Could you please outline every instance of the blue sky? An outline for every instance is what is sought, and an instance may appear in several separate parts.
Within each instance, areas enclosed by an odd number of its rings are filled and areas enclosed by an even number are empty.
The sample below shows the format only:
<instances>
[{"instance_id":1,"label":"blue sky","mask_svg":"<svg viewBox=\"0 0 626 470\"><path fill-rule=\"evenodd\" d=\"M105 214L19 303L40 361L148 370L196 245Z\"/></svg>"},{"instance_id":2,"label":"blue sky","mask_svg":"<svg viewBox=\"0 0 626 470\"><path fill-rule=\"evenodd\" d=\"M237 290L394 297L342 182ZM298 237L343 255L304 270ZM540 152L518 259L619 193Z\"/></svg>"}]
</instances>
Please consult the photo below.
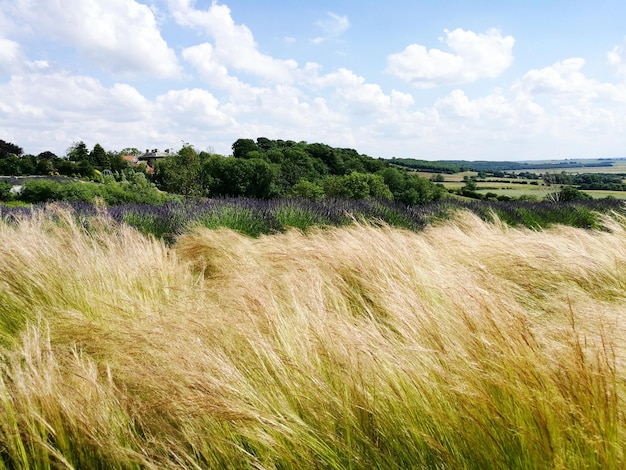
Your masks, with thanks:
<instances>
[{"instance_id":1,"label":"blue sky","mask_svg":"<svg viewBox=\"0 0 626 470\"><path fill-rule=\"evenodd\" d=\"M524 1L308 0L298 2L235 0L0 0L0 138L22 146L27 154L50 150L62 156L71 143L82 140L90 147L99 142L106 150L120 150L126 147L179 149L183 142L227 155L234 139L259 137L323 143L351 148L374 157L410 157L427 159L512 160L612 157L626 156L626 3L622 0L591 1L531 0Z\"/></svg>"}]
</instances>

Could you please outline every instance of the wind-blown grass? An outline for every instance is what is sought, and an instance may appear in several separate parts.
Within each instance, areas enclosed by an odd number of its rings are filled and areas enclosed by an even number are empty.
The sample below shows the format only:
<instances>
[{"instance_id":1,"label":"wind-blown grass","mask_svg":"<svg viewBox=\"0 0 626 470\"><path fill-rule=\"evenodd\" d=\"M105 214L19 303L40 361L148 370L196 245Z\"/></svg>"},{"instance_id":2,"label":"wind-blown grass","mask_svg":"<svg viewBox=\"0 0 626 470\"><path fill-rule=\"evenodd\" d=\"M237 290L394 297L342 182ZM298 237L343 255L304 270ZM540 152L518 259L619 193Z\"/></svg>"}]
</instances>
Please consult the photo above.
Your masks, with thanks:
<instances>
[{"instance_id":1,"label":"wind-blown grass","mask_svg":"<svg viewBox=\"0 0 626 470\"><path fill-rule=\"evenodd\" d=\"M323 230L295 231L250 238L229 230L194 229L171 246L101 217L80 225L73 214L58 209L54 215L39 213L0 225L0 468L598 468L623 468L626 464L626 327L626 220L620 215L604 219L604 232L560 226L541 232L487 223L467 212L417 233L385 226L361 224Z\"/></svg>"}]
</instances>

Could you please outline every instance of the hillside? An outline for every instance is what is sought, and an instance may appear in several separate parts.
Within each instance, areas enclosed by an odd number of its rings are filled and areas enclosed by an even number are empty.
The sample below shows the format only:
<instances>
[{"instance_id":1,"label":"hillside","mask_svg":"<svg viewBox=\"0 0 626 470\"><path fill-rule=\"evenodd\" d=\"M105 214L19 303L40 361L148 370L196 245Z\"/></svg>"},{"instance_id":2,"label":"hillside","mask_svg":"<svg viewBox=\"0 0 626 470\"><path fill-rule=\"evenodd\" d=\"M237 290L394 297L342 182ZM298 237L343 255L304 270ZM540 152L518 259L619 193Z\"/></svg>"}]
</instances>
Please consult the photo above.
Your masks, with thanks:
<instances>
[{"instance_id":1,"label":"hillside","mask_svg":"<svg viewBox=\"0 0 626 470\"><path fill-rule=\"evenodd\" d=\"M626 219L606 219L604 232L562 227L537 232L486 223L468 213L418 233L363 224L302 234L297 231L252 239L227 230L202 230L180 237L172 247L105 220L84 228L62 210L53 215L36 214L14 225L0 225L0 468L597 468L623 468L626 464L626 333L624 329L626 261Z\"/></svg>"}]
</instances>

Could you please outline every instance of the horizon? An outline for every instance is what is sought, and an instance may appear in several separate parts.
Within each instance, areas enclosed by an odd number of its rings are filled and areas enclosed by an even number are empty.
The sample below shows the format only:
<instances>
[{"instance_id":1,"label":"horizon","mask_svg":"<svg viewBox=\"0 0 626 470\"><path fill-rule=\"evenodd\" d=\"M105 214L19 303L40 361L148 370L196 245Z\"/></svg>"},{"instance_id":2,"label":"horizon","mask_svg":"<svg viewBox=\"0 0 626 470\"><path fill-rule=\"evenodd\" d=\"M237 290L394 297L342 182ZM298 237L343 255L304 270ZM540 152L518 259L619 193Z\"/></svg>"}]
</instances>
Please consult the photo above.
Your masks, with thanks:
<instances>
[{"instance_id":1,"label":"horizon","mask_svg":"<svg viewBox=\"0 0 626 470\"><path fill-rule=\"evenodd\" d=\"M91 149L97 142L107 150L158 148L179 148L182 142L229 156L231 144L239 138L264 138L324 143L334 147L351 148L370 157L442 160L526 162L624 158L626 127L626 24L626 4L613 0L601 2L555 0L547 4L502 4L493 0L425 2L393 0L387 2L305 1L285 7L281 2L186 0L64 0L62 5L44 0L0 0L0 139L14 143L33 155L48 150L62 157L73 142L83 141Z\"/></svg>"}]
</instances>

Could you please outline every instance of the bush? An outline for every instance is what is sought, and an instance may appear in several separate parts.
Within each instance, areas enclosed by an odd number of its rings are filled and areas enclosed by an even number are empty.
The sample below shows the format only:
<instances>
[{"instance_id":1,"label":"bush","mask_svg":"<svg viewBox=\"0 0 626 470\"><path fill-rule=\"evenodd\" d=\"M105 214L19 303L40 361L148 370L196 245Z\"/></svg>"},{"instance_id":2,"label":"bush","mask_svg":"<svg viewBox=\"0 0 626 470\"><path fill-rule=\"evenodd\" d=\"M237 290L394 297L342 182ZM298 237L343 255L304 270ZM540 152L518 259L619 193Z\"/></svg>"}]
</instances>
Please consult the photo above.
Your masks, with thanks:
<instances>
[{"instance_id":1,"label":"bush","mask_svg":"<svg viewBox=\"0 0 626 470\"><path fill-rule=\"evenodd\" d=\"M146 181L142 174L138 174L132 181L124 181L120 183L113 181L107 181L103 184L83 181L71 182L58 182L51 180L32 180L25 183L22 191L18 198L24 202L33 203L43 203L53 201L75 201L94 202L97 197L102 199L108 205L115 205L129 203L163 204L172 197L156 189Z\"/></svg>"}]
</instances>

